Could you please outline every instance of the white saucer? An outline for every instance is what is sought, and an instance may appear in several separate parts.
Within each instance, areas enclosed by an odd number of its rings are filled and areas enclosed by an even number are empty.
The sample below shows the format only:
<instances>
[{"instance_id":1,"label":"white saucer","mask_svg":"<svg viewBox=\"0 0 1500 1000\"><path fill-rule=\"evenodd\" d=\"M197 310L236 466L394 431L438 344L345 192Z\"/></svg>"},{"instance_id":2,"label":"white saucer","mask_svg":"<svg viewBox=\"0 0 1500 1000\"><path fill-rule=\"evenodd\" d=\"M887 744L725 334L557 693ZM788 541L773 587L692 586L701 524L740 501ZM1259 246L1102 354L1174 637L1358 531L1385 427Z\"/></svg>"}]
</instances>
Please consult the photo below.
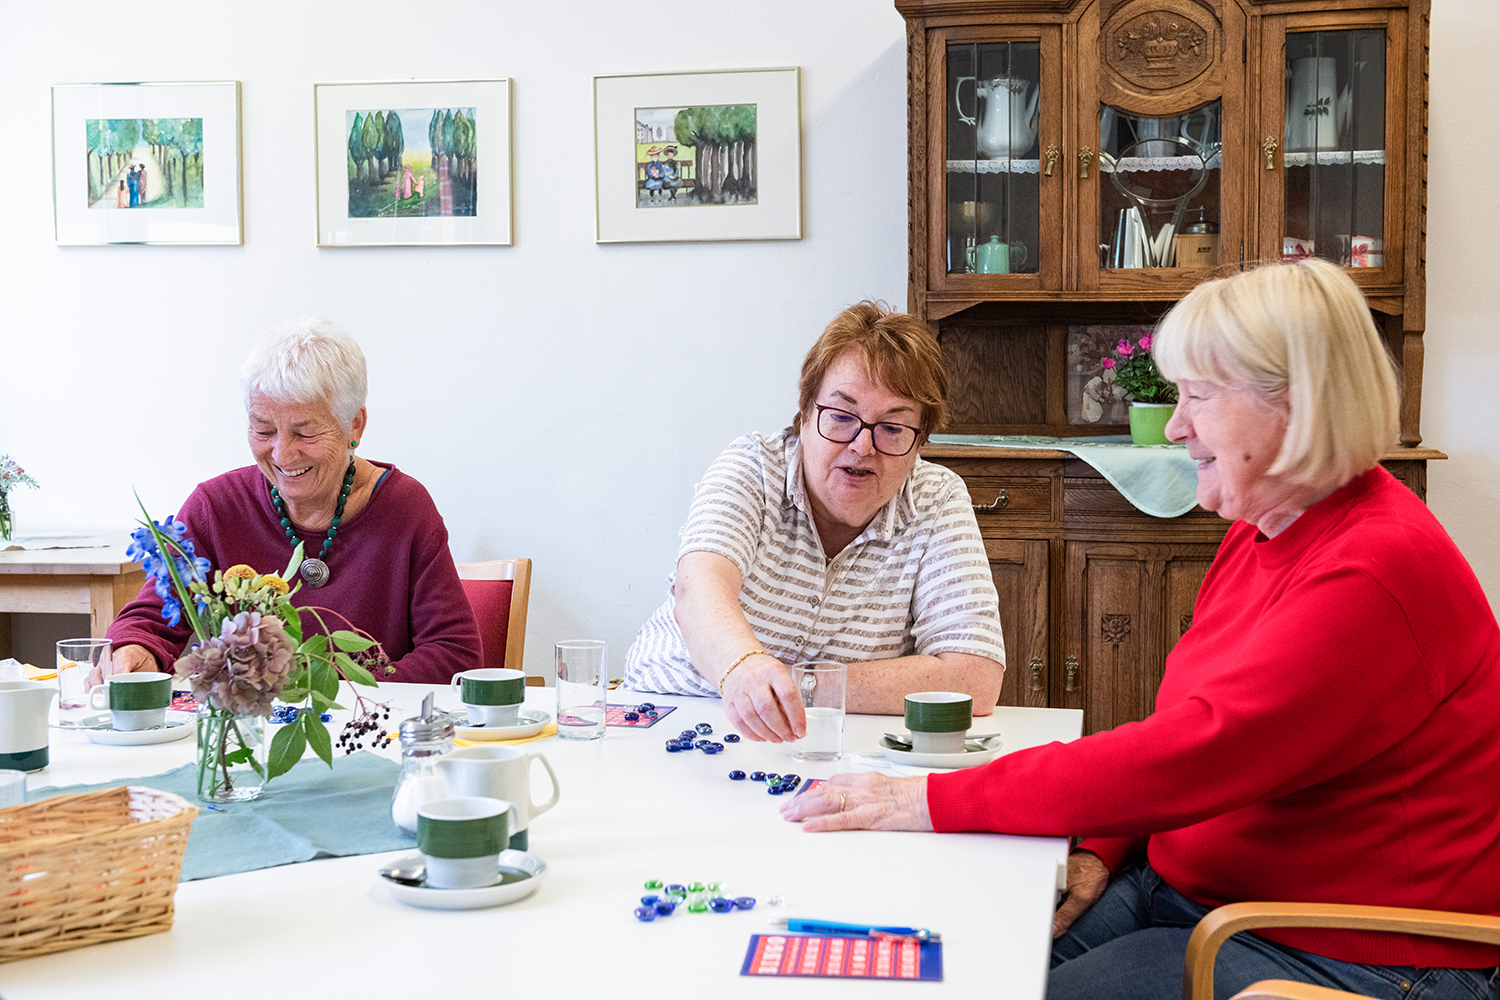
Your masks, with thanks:
<instances>
[{"instance_id":1,"label":"white saucer","mask_svg":"<svg viewBox=\"0 0 1500 1000\"><path fill-rule=\"evenodd\" d=\"M519 739L537 735L551 721L551 717L547 712L522 709L518 714L518 724L510 726L475 726L460 724L456 726L456 735L461 739L478 742Z\"/></svg>"},{"instance_id":2,"label":"white saucer","mask_svg":"<svg viewBox=\"0 0 1500 1000\"><path fill-rule=\"evenodd\" d=\"M195 713L167 711L165 724L162 728L138 731L117 731L107 725L109 716L104 716L106 728L91 728L84 731L89 740L99 744L119 746L137 746L171 742L185 738L194 732Z\"/></svg>"},{"instance_id":3,"label":"white saucer","mask_svg":"<svg viewBox=\"0 0 1500 1000\"><path fill-rule=\"evenodd\" d=\"M390 887L397 899L410 905L424 908L454 910L477 909L507 904L526 898L536 891L547 874L546 863L534 855L516 850L507 850L500 853L499 862L501 870L508 880L490 886L467 889L441 889L401 884L382 878ZM423 854L414 854L392 863L392 867L413 867L425 864Z\"/></svg>"},{"instance_id":4,"label":"white saucer","mask_svg":"<svg viewBox=\"0 0 1500 1000\"><path fill-rule=\"evenodd\" d=\"M887 737L882 737L879 744L880 752L893 763L921 767L947 769L959 769L977 766L990 762L1000 755L1003 748L1002 738L997 736L984 740L967 740L964 754L924 753L901 749L891 744Z\"/></svg>"}]
</instances>

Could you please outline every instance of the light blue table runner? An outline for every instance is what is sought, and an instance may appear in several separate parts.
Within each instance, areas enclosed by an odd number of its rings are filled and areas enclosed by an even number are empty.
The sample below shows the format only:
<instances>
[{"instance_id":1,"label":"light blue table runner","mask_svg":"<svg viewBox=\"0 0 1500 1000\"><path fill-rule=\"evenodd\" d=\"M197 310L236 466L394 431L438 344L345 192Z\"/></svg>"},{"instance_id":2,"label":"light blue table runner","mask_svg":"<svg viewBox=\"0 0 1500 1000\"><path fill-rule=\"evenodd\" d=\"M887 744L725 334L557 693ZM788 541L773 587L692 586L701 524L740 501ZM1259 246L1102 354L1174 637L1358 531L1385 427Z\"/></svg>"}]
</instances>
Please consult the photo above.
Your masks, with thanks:
<instances>
[{"instance_id":1,"label":"light blue table runner","mask_svg":"<svg viewBox=\"0 0 1500 1000\"><path fill-rule=\"evenodd\" d=\"M1136 447L1127 434L1081 438L1064 438L1037 436L963 435L935 434L930 437L930 443L1016 449L1047 449L1068 451L1094 468L1137 508L1152 516L1163 518L1177 517L1196 506L1197 464L1182 445Z\"/></svg>"},{"instance_id":2,"label":"light blue table runner","mask_svg":"<svg viewBox=\"0 0 1500 1000\"><path fill-rule=\"evenodd\" d=\"M188 764L160 774L102 783L39 789L30 796L34 800L61 794L95 791L130 784L178 794L199 808L188 839L181 878L182 882L328 857L351 856L415 847L415 840L401 832L391 820L391 803L400 765L363 751L335 758L332 772L321 760L308 758L270 783L259 800L210 807L196 798L196 765Z\"/></svg>"}]
</instances>

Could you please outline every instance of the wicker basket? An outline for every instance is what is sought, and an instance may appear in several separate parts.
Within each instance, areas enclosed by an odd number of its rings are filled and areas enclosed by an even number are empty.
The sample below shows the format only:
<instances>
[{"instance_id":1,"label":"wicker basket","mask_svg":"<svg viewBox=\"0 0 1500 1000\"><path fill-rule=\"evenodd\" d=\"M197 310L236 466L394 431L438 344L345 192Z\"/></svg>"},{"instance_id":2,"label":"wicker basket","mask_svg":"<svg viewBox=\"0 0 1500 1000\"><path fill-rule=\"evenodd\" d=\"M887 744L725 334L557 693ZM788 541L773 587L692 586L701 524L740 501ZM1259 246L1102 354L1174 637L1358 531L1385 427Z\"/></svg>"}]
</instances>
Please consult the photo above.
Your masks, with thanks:
<instances>
[{"instance_id":1,"label":"wicker basket","mask_svg":"<svg viewBox=\"0 0 1500 1000\"><path fill-rule=\"evenodd\" d=\"M191 824L198 810L179 796L144 787L125 786L91 793L65 795L0 810L0 963L101 943L165 931L172 925L175 893Z\"/></svg>"}]
</instances>

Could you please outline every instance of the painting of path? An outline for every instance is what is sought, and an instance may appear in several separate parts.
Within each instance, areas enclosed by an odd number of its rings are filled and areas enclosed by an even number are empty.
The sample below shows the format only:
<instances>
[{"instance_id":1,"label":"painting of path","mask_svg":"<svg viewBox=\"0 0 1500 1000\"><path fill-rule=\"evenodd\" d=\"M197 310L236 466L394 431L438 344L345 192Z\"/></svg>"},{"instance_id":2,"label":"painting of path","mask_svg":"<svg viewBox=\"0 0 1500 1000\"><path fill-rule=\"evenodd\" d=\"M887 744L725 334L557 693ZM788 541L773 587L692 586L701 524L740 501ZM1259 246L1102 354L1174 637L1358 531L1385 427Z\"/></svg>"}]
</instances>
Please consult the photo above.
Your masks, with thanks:
<instances>
[{"instance_id":1,"label":"painting of path","mask_svg":"<svg viewBox=\"0 0 1500 1000\"><path fill-rule=\"evenodd\" d=\"M347 111L348 140L347 144L348 218L411 217L472 217L477 215L477 127L474 107L460 108L414 108Z\"/></svg>"},{"instance_id":2,"label":"painting of path","mask_svg":"<svg viewBox=\"0 0 1500 1000\"><path fill-rule=\"evenodd\" d=\"M203 208L203 119L90 119L85 121L88 188L88 202L90 209Z\"/></svg>"}]
</instances>

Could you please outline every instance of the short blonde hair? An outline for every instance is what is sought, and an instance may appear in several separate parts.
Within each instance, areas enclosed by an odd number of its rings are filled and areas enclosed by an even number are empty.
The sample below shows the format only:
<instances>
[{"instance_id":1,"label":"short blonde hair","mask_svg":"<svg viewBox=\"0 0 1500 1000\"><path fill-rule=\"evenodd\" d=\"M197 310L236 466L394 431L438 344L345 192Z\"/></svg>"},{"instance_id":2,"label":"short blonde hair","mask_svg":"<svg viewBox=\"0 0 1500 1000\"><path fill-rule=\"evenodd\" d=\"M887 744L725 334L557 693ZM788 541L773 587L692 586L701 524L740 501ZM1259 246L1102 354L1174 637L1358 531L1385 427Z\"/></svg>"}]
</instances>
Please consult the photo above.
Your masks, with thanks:
<instances>
[{"instance_id":1,"label":"short blonde hair","mask_svg":"<svg viewBox=\"0 0 1500 1000\"><path fill-rule=\"evenodd\" d=\"M1250 389L1268 400L1284 397L1289 407L1289 422L1279 455L1268 471L1306 483L1343 483L1375 466L1386 449L1397 443L1399 390L1392 361L1378 333L1362 293L1341 267L1313 258L1290 264L1271 264L1197 286L1160 321L1151 351L1164 376L1174 381L1197 380Z\"/></svg>"},{"instance_id":2,"label":"short blonde hair","mask_svg":"<svg viewBox=\"0 0 1500 1000\"><path fill-rule=\"evenodd\" d=\"M794 432L800 433L803 416L810 411L830 367L847 352L854 351L862 357L872 380L887 390L921 404L922 413L918 443L922 443L947 420L947 379L939 344L925 324L910 315L894 312L882 303L866 300L844 310L829 323L804 360L799 381L799 408L793 422Z\"/></svg>"},{"instance_id":3,"label":"short blonde hair","mask_svg":"<svg viewBox=\"0 0 1500 1000\"><path fill-rule=\"evenodd\" d=\"M248 411L252 391L285 402L308 403L326 401L342 430L348 434L360 409L365 406L367 391L367 371L365 357L355 340L325 320L312 318L285 324L270 331L254 348L239 371Z\"/></svg>"}]
</instances>

